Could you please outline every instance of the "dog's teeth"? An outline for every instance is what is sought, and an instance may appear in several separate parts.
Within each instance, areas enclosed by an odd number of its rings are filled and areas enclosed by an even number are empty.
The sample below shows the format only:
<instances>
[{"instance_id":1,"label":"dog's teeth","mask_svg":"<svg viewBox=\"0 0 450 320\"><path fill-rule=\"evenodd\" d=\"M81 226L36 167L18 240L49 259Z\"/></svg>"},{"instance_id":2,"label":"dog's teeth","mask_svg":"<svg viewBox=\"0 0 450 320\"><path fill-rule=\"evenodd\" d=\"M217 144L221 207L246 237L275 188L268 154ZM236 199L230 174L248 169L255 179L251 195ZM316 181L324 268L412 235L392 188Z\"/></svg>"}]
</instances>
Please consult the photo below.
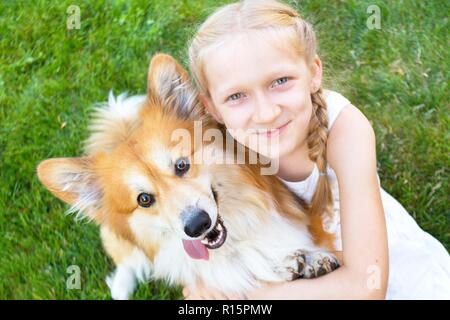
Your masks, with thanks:
<instances>
[{"instance_id":1,"label":"dog's teeth","mask_svg":"<svg viewBox=\"0 0 450 320\"><path fill-rule=\"evenodd\" d=\"M225 230L220 217L218 217L218 221L214 229L208 233L208 234L205 238L201 240L201 244L202 243L211 247L214 247L218 245L222 240L224 238Z\"/></svg>"}]
</instances>

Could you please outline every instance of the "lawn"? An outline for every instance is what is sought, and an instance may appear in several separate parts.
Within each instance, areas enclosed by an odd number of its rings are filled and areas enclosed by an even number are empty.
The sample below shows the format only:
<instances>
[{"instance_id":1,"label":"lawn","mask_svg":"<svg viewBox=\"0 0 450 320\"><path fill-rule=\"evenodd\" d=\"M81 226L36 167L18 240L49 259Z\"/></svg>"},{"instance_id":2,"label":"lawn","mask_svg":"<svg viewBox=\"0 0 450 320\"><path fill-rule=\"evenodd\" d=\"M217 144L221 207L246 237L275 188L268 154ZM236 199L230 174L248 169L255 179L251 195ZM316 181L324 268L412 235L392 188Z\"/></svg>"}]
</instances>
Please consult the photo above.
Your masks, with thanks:
<instances>
[{"instance_id":1,"label":"lawn","mask_svg":"<svg viewBox=\"0 0 450 320\"><path fill-rule=\"evenodd\" d=\"M154 52L167 52L184 61L186 57L186 43L196 26L217 6L226 1L187 1L149 0L143 1L88 1L1 1L0 6L0 178L0 299L110 299L104 279L114 266L104 254L96 226L78 222L63 213L69 208L54 197L40 185L35 173L36 164L49 157L76 156L80 154L92 103L106 100L109 89L117 94L124 91L134 94L145 92L148 61ZM350 99L371 121L376 133L379 173L384 188L402 203L423 229L437 237L448 249L450 245L449 170L449 61L448 39L450 3L446 1L290 1L316 28L326 75L326 87L338 90ZM179 289L167 287L161 282L139 287L134 299L172 299L181 297ZM381 10L381 29L370 30L366 25L368 5L377 4ZM78 265L81 273L81 289L66 289L67 267ZM67 30L68 6L77 4L81 11L81 29Z\"/></svg>"}]
</instances>

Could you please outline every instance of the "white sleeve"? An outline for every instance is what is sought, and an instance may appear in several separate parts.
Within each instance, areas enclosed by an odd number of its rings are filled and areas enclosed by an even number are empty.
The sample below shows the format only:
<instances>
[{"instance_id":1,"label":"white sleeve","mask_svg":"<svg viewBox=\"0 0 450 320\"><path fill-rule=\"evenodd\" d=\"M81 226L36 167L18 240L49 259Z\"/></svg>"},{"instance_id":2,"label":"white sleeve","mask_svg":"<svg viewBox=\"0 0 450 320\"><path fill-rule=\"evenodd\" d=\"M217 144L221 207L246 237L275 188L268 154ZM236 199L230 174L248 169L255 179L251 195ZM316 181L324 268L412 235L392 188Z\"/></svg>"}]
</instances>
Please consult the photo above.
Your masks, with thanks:
<instances>
[{"instance_id":1,"label":"white sleeve","mask_svg":"<svg viewBox=\"0 0 450 320\"><path fill-rule=\"evenodd\" d=\"M327 104L328 124L328 130L330 130L334 122L338 116L342 109L351 103L349 100L339 93L331 90L324 90L324 94L325 100Z\"/></svg>"}]
</instances>

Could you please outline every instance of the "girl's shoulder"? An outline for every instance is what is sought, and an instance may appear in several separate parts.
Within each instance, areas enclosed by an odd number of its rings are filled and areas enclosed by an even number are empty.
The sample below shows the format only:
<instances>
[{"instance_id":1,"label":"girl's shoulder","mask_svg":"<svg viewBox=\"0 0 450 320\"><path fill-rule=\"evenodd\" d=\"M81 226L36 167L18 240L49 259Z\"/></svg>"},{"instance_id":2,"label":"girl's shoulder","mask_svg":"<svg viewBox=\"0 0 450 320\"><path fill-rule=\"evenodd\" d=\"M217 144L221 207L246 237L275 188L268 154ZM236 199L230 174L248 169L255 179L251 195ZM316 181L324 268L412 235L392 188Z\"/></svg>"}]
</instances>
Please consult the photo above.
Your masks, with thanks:
<instances>
[{"instance_id":1,"label":"girl's shoulder","mask_svg":"<svg viewBox=\"0 0 450 320\"><path fill-rule=\"evenodd\" d=\"M369 120L365 116L360 109L353 105L353 103L348 99L338 92L332 90L324 89L324 98L326 102L327 106L328 122L328 131L332 132L338 121L340 127L345 127L349 129L358 125L367 126L371 127ZM351 122L355 125L350 126Z\"/></svg>"},{"instance_id":2,"label":"girl's shoulder","mask_svg":"<svg viewBox=\"0 0 450 320\"><path fill-rule=\"evenodd\" d=\"M335 91L324 89L324 98L326 102L327 106L328 120L328 130L330 130L339 115L343 109L352 104L349 100L341 94Z\"/></svg>"},{"instance_id":3,"label":"girl's shoulder","mask_svg":"<svg viewBox=\"0 0 450 320\"><path fill-rule=\"evenodd\" d=\"M350 157L354 160L357 158L364 158L366 154L375 152L375 135L370 122L360 110L352 104L349 100L339 93L334 91L326 90L324 93L324 97L327 103L328 123L328 127L329 131L327 143L327 159L330 165L335 169L335 165L342 162L349 163L347 158Z\"/></svg>"}]
</instances>

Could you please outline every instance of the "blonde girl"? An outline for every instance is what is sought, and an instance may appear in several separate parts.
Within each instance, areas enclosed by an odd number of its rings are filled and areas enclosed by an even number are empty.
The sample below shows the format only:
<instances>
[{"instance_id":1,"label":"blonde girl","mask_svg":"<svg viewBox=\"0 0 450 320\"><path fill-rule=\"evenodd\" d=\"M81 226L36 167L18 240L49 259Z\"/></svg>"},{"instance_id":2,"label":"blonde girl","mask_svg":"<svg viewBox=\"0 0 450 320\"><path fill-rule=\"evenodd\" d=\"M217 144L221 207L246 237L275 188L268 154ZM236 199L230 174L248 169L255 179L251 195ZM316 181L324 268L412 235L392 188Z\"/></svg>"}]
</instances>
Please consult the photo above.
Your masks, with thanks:
<instances>
[{"instance_id":1,"label":"blonde girl","mask_svg":"<svg viewBox=\"0 0 450 320\"><path fill-rule=\"evenodd\" d=\"M247 298L266 299L381 299L450 298L450 258L445 248L429 234L423 231L400 204L380 187L376 165L376 145L374 131L365 116L341 94L322 88L322 63L316 52L316 38L312 26L292 8L280 2L267 0L237 2L221 7L202 24L189 45L189 65L203 102L209 113L228 129L243 129L247 134L234 136L236 140L254 150L259 150L254 141L277 142L278 154L265 154L279 161L278 178L309 203L311 216L326 215L326 230L335 235L335 246L343 267L317 279L300 280L262 287L251 293ZM196 291L187 288L183 290L186 299L223 299L244 297L227 297L200 284ZM251 135L258 135L258 139L251 139Z\"/></svg>"}]
</instances>

